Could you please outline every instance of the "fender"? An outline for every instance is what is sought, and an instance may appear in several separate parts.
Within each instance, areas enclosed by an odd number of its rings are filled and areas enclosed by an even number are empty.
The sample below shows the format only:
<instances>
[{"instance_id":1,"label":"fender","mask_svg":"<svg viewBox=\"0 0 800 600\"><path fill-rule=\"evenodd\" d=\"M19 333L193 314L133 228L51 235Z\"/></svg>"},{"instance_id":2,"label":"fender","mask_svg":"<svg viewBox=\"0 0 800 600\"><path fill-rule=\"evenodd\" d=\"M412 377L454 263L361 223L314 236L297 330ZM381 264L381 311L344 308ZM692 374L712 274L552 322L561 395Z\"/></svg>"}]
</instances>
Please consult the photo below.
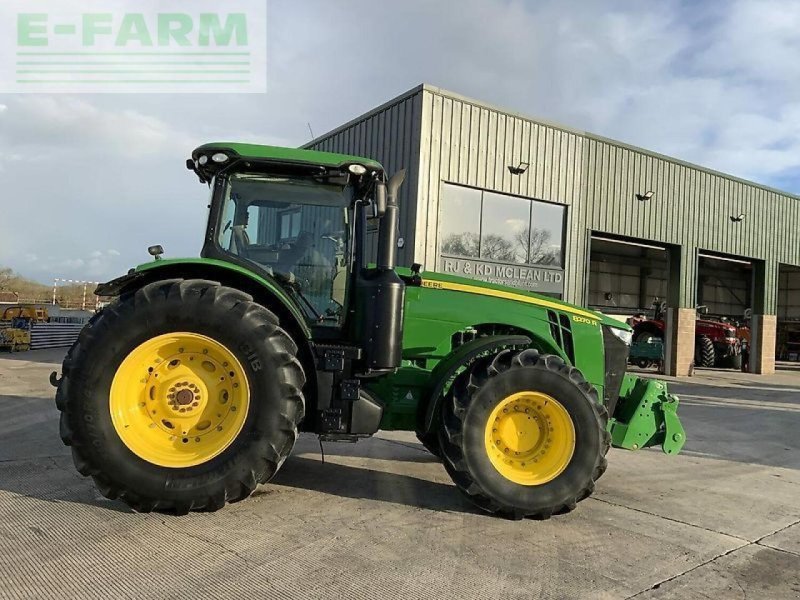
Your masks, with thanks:
<instances>
[{"instance_id":1,"label":"fender","mask_svg":"<svg viewBox=\"0 0 800 600\"><path fill-rule=\"evenodd\" d=\"M444 391L447 384L460 368L467 365L480 355L484 353L502 348L518 346L524 347L532 344L532 338L522 335L497 335L477 338L459 347L445 359L438 363L431 373L430 379L431 383L423 393L423 401L418 412L418 432L425 434L430 433L434 428L434 421L442 400ZM423 403L425 408L424 414L422 410Z\"/></svg>"},{"instance_id":2,"label":"fender","mask_svg":"<svg viewBox=\"0 0 800 600\"><path fill-rule=\"evenodd\" d=\"M125 275L101 284L96 288L95 293L101 296L119 296L133 291L153 281L175 278L195 278L217 281L224 285L228 285L251 295L257 302L264 303L271 300L268 307L279 315L284 327L290 326L310 340L311 332L299 308L280 286L267 275L263 276L246 268L220 260L204 258L179 258L158 260L140 265L130 271ZM289 318L291 325L285 322Z\"/></svg>"}]
</instances>

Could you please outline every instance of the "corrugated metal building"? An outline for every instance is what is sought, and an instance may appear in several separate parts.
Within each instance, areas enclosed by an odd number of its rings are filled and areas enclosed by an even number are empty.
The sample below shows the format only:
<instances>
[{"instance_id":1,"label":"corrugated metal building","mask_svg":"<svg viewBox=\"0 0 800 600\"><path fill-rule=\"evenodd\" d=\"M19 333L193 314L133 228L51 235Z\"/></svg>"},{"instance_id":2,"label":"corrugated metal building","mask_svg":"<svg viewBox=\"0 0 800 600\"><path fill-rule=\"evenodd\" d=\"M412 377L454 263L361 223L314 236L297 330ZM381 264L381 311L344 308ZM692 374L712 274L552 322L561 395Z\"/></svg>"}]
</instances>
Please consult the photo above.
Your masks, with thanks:
<instances>
[{"instance_id":1,"label":"corrugated metal building","mask_svg":"<svg viewBox=\"0 0 800 600\"><path fill-rule=\"evenodd\" d=\"M407 264L418 262L440 271L491 280L554 295L613 314L628 315L648 310L656 298L666 302L672 311L705 305L711 315L742 319L748 309L754 314L754 345L773 343L775 315L784 323L800 319L800 206L799 197L602 137L513 113L428 85L421 85L312 141L306 147L367 156L381 161L390 173L402 167L409 170L401 195L401 235L406 243L399 258ZM667 353L671 372L683 371L668 336ZM790 341L777 354L800 354ZM667 324L678 330L676 314ZM771 368L759 363L754 370Z\"/></svg>"}]
</instances>

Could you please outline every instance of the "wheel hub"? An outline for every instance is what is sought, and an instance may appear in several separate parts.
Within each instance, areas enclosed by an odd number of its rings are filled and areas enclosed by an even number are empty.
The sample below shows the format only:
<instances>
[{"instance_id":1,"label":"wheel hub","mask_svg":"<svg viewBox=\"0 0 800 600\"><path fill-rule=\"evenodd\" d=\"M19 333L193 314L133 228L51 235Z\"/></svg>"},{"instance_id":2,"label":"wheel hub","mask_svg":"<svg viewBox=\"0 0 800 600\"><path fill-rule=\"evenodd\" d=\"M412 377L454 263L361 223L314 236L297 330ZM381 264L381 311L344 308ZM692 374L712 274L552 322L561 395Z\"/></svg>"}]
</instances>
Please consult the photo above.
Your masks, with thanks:
<instances>
[{"instance_id":1,"label":"wheel hub","mask_svg":"<svg viewBox=\"0 0 800 600\"><path fill-rule=\"evenodd\" d=\"M211 338L191 333L174 333L152 338L133 350L121 363L113 380L110 398L110 408L115 428L126 446L141 458L158 465L179 468L203 463L222 452L236 437L243 426L249 406L249 389L244 371L235 356L224 346Z\"/></svg>"},{"instance_id":2,"label":"wheel hub","mask_svg":"<svg viewBox=\"0 0 800 600\"><path fill-rule=\"evenodd\" d=\"M557 477L568 465L575 448L575 429L569 414L563 406L549 395L538 392L520 392L509 396L499 402L487 420L485 442L487 455L495 468L507 479L523 485L540 485Z\"/></svg>"}]
</instances>

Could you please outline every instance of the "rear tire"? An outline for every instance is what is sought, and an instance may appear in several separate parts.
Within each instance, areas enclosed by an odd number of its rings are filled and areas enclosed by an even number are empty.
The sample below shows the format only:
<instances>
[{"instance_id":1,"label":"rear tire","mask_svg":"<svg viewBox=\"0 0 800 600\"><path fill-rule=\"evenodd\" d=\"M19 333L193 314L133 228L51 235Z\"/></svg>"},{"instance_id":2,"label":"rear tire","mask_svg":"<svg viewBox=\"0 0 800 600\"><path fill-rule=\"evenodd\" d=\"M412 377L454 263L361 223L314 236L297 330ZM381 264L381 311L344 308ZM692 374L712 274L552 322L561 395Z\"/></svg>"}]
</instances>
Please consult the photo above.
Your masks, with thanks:
<instances>
[{"instance_id":1,"label":"rear tire","mask_svg":"<svg viewBox=\"0 0 800 600\"><path fill-rule=\"evenodd\" d=\"M111 499L120 499L139 512L158 510L183 514L191 510L216 510L250 495L258 483L266 482L273 476L290 453L298 434L298 425L304 414L304 399L301 392L305 379L295 344L280 326L276 316L244 293L213 282L198 280L172 280L152 283L112 303L89 322L65 358L55 400L61 413L60 431L63 442L71 448L76 467L81 474L92 477L101 493ZM174 454L161 438L158 423L136 430L136 423L143 422L137 404L146 417L163 399L153 396L150 376L160 372L159 364L141 373L145 397L138 396L138 370L122 389L122 398L133 398L132 406L111 416L115 393L111 386L124 364L144 345L168 336L189 339L205 339L216 347L224 348L234 360L229 385L240 389L241 401L237 428L226 443L200 461L180 461L212 438L174 439ZM226 408L211 403L211 386L198 416L223 417L215 431L224 431L235 409L233 399ZM157 459L159 454L143 452L134 442L154 433L157 447L166 450L166 465ZM212 363L187 346L185 357L197 353L198 360L184 365L190 380L193 368L204 377L199 366L209 373ZM118 414L133 415L133 437L124 442ZM234 368L240 369L242 385L234 384ZM220 405L229 402L225 391L214 400ZM196 427L213 431L203 420ZM214 374L227 377L227 367Z\"/></svg>"},{"instance_id":2,"label":"rear tire","mask_svg":"<svg viewBox=\"0 0 800 600\"><path fill-rule=\"evenodd\" d=\"M472 502L485 511L513 518L531 517L543 519L573 510L577 503L590 495L607 465L605 456L610 446L610 436L606 430L607 410L599 401L596 389L584 379L579 370L568 365L559 357L539 354L535 349L519 351L505 350L494 356L480 359L456 378L442 406L442 426L438 432L445 467L457 486ZM521 418L530 420L524 407L529 405L536 421L531 436L544 440L545 446L517 447L521 456L510 469L519 468L519 475L511 471L502 472L490 451L495 430L490 426L494 421ZM537 414L534 404L513 405L508 415L495 416L509 400L525 394L552 399L568 420L546 417L550 435L542 414ZM570 423L574 438L572 453L562 463L561 470L539 471L549 459L549 452L558 452L559 424ZM516 421L511 432L516 435Z\"/></svg>"},{"instance_id":3,"label":"rear tire","mask_svg":"<svg viewBox=\"0 0 800 600\"><path fill-rule=\"evenodd\" d=\"M712 340L706 336L702 336L698 339L696 363L700 366L710 368L715 366L716 360L716 352Z\"/></svg>"},{"instance_id":4,"label":"rear tire","mask_svg":"<svg viewBox=\"0 0 800 600\"><path fill-rule=\"evenodd\" d=\"M441 460L442 457L441 450L437 432L431 433L421 434L417 431L417 438L426 450Z\"/></svg>"}]
</instances>

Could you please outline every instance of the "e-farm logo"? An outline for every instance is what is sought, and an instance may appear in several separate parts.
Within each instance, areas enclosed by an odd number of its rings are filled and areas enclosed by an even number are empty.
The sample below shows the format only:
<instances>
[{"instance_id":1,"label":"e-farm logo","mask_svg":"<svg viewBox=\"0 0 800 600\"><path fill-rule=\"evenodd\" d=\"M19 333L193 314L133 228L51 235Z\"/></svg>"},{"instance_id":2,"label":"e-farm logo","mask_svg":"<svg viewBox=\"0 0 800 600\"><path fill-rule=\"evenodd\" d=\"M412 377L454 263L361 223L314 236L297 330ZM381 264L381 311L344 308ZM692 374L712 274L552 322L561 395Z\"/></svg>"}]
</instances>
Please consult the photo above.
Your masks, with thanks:
<instances>
[{"instance_id":1,"label":"e-farm logo","mask_svg":"<svg viewBox=\"0 0 800 600\"><path fill-rule=\"evenodd\" d=\"M0 4L0 93L91 93L106 92L129 93L220 93L266 93L266 0L229 0L223 3L213 0L91 0L73 3L62 0L13 0Z\"/></svg>"}]
</instances>

